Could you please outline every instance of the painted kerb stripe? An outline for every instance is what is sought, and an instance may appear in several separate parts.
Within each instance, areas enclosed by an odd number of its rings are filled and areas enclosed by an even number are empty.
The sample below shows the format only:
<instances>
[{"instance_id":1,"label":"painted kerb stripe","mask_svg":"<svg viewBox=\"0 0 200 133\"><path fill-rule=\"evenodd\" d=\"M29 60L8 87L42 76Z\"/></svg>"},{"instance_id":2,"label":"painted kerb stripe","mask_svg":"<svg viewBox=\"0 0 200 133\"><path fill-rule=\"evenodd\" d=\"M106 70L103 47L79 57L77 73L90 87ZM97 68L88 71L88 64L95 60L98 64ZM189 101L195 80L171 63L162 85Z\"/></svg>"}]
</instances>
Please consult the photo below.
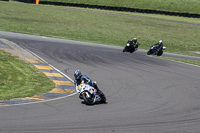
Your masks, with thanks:
<instances>
[{"instance_id":1,"label":"painted kerb stripe","mask_svg":"<svg viewBox=\"0 0 200 133\"><path fill-rule=\"evenodd\" d=\"M70 81L65 81L53 80L53 82L57 85L61 85L74 86L74 85L75 84Z\"/></svg>"},{"instance_id":2,"label":"painted kerb stripe","mask_svg":"<svg viewBox=\"0 0 200 133\"><path fill-rule=\"evenodd\" d=\"M76 90L68 89L62 89L54 88L53 90L48 93L57 93L66 94L70 94L74 92Z\"/></svg>"},{"instance_id":3,"label":"painted kerb stripe","mask_svg":"<svg viewBox=\"0 0 200 133\"><path fill-rule=\"evenodd\" d=\"M38 96L34 96L32 97L21 98L19 99L28 100L38 100L36 101L45 100L51 99L53 98L45 97Z\"/></svg>"},{"instance_id":4,"label":"painted kerb stripe","mask_svg":"<svg viewBox=\"0 0 200 133\"><path fill-rule=\"evenodd\" d=\"M28 59L26 60L32 63L45 63L43 61L39 60L32 59Z\"/></svg>"},{"instance_id":5,"label":"painted kerb stripe","mask_svg":"<svg viewBox=\"0 0 200 133\"><path fill-rule=\"evenodd\" d=\"M55 73L43 72L46 76L57 77L65 77L59 73Z\"/></svg>"},{"instance_id":6,"label":"painted kerb stripe","mask_svg":"<svg viewBox=\"0 0 200 133\"><path fill-rule=\"evenodd\" d=\"M53 68L49 66L44 66L34 65L36 68L41 69L53 70Z\"/></svg>"}]
</instances>

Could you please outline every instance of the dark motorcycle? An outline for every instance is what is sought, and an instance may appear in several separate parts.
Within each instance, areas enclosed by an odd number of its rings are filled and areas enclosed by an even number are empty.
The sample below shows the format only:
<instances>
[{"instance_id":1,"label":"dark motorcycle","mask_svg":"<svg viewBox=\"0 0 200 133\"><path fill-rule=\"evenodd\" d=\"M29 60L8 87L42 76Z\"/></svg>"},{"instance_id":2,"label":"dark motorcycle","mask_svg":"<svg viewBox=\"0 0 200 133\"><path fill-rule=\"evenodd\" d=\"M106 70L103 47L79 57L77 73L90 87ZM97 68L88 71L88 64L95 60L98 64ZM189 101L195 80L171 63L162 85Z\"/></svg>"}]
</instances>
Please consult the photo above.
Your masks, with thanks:
<instances>
[{"instance_id":1,"label":"dark motorcycle","mask_svg":"<svg viewBox=\"0 0 200 133\"><path fill-rule=\"evenodd\" d=\"M167 48L165 47L160 48L162 49L157 49L159 48L155 45L152 45L147 53L147 55L154 55L161 56L163 54L163 50L164 50Z\"/></svg>"},{"instance_id":2,"label":"dark motorcycle","mask_svg":"<svg viewBox=\"0 0 200 133\"><path fill-rule=\"evenodd\" d=\"M139 49L135 48L135 47L132 43L131 45L131 41L128 41L126 44L125 49L124 47L123 52L128 52L132 53L137 50Z\"/></svg>"}]
</instances>

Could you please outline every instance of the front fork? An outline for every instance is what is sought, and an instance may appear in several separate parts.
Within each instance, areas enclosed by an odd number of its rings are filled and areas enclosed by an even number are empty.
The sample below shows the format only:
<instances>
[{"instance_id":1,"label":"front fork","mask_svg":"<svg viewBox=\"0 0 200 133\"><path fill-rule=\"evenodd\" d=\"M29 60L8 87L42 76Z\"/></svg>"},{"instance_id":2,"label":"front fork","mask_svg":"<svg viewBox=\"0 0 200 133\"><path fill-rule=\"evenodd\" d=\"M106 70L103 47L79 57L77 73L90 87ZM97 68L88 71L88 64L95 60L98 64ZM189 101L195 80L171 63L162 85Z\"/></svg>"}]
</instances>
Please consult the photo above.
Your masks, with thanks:
<instances>
[{"instance_id":1,"label":"front fork","mask_svg":"<svg viewBox=\"0 0 200 133\"><path fill-rule=\"evenodd\" d=\"M86 92L86 96L89 97L90 97L90 96L89 92Z\"/></svg>"}]
</instances>

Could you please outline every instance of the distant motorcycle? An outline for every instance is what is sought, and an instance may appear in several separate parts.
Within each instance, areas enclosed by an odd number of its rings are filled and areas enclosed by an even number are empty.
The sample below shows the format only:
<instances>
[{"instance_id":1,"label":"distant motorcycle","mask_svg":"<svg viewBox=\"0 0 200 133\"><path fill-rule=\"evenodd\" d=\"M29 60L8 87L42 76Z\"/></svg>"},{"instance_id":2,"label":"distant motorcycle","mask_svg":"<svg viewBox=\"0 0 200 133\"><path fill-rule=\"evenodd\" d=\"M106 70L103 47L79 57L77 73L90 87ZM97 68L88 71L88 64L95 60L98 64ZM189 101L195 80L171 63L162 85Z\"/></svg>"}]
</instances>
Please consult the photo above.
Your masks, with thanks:
<instances>
[{"instance_id":1,"label":"distant motorcycle","mask_svg":"<svg viewBox=\"0 0 200 133\"><path fill-rule=\"evenodd\" d=\"M126 45L123 50L123 52L128 52L132 53L137 50L139 49L135 48L135 46L131 44L131 41L128 41L126 44Z\"/></svg>"},{"instance_id":2,"label":"distant motorcycle","mask_svg":"<svg viewBox=\"0 0 200 133\"><path fill-rule=\"evenodd\" d=\"M79 98L84 100L84 101L86 105L92 105L96 103L106 103L106 98L102 91L100 89L97 93L97 89L96 89L93 87L83 82L80 82L82 83L78 86L76 86L76 90L79 94Z\"/></svg>"},{"instance_id":3,"label":"distant motorcycle","mask_svg":"<svg viewBox=\"0 0 200 133\"><path fill-rule=\"evenodd\" d=\"M161 48L163 49L157 49L159 48L155 45L152 45L149 50L148 49L147 55L154 55L161 56L163 54L163 50L167 49L166 48L166 47Z\"/></svg>"}]
</instances>

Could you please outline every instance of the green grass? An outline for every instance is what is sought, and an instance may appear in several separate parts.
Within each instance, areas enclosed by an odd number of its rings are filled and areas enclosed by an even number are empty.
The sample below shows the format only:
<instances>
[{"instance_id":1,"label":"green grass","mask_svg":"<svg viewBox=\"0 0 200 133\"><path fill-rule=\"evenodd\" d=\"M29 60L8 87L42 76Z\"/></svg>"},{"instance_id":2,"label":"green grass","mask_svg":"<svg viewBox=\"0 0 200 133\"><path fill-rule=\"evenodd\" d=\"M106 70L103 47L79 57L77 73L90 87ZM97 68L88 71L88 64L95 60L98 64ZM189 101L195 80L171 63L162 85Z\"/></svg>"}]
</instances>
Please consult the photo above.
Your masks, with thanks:
<instances>
[{"instance_id":1,"label":"green grass","mask_svg":"<svg viewBox=\"0 0 200 133\"><path fill-rule=\"evenodd\" d=\"M187 23L196 24L200 25L200 21L199 18L193 18L181 17L173 16L163 15L155 14L157 15L153 14L138 13L134 13L134 16L142 17L146 17L150 18L163 20L170 21L180 22ZM119 12L117 13L129 15L133 15L133 13L127 12Z\"/></svg>"},{"instance_id":2,"label":"green grass","mask_svg":"<svg viewBox=\"0 0 200 133\"><path fill-rule=\"evenodd\" d=\"M200 44L199 46L200 39L199 37L200 33L200 26L195 26L183 24L152 20L148 19L132 17L129 15L139 15L134 13L131 13L127 16L122 13L116 12L120 15L107 14L113 12L98 10L90 10L75 8L71 8L56 6L40 5L36 5L12 2L0 2L0 19L1 17L0 26L0 30L7 31L39 35L53 37L76 40L88 42L92 42L113 45L123 46L128 39L132 39L133 37L137 37L139 42L141 43L140 48L145 49L149 49L149 46L153 44L158 42L161 38L167 48L166 51L175 53L193 55L200 56L199 54L194 54L189 51L200 51ZM193 23L199 23L199 19L185 18L179 17L175 17L155 15L154 18L158 17L159 18L165 20L178 20L181 22L185 21ZM153 18L152 14L149 16ZM148 14L145 15L147 18Z\"/></svg>"},{"instance_id":3,"label":"green grass","mask_svg":"<svg viewBox=\"0 0 200 133\"><path fill-rule=\"evenodd\" d=\"M126 7L144 9L150 9L164 11L168 11L186 13L195 13L200 14L200 0L40 0L43 1L62 2L71 3L77 3L95 5L101 5L119 7Z\"/></svg>"},{"instance_id":4,"label":"green grass","mask_svg":"<svg viewBox=\"0 0 200 133\"><path fill-rule=\"evenodd\" d=\"M0 50L0 100L5 100L14 98L25 97L42 94L47 92L51 90L55 87L55 84L47 77L41 72L37 69L31 64L21 60L16 57L12 56L8 53L2 50Z\"/></svg>"},{"instance_id":5,"label":"green grass","mask_svg":"<svg viewBox=\"0 0 200 133\"><path fill-rule=\"evenodd\" d=\"M195 65L200 66L200 61L193 60L185 59L176 58L170 57L166 57L162 56L158 58L162 58L172 60L181 62Z\"/></svg>"}]
</instances>

